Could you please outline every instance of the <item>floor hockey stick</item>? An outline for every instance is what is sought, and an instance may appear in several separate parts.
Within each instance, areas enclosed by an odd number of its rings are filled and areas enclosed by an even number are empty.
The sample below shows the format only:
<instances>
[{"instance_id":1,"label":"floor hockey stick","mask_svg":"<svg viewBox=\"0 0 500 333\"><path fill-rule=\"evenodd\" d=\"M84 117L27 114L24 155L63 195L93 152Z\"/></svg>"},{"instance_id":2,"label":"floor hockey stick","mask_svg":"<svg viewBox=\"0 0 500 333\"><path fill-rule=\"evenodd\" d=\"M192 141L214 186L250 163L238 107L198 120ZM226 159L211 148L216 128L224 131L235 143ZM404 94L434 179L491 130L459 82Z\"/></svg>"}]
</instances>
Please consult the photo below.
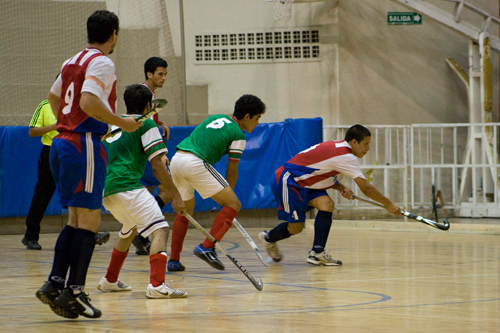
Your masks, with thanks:
<instances>
[{"instance_id":1,"label":"floor hockey stick","mask_svg":"<svg viewBox=\"0 0 500 333\"><path fill-rule=\"evenodd\" d=\"M262 253L253 240L240 223L235 219L233 219L233 223L245 238L255 252L258 257L265 266L269 266L272 262L274 260L270 257L265 258L262 254Z\"/></svg>"},{"instance_id":2,"label":"floor hockey stick","mask_svg":"<svg viewBox=\"0 0 500 333\"><path fill-rule=\"evenodd\" d=\"M263 284L260 277L257 282L252 276L236 259L230 255L226 249L220 245L220 243L208 232L195 220L188 214L186 212L185 216L196 228L204 234L204 236L208 238L221 252L225 254L228 259L233 262L233 263L248 279L254 286L257 290L261 291L263 288Z\"/></svg>"},{"instance_id":3,"label":"floor hockey stick","mask_svg":"<svg viewBox=\"0 0 500 333\"><path fill-rule=\"evenodd\" d=\"M447 230L451 227L450 226L449 222L445 219L443 220L443 224L441 224L437 222L411 213L403 210L401 210L401 211L403 215L411 218L428 225L441 230ZM367 199L352 195L353 198L361 201L366 202L379 207L385 208L385 206L377 202Z\"/></svg>"},{"instance_id":4,"label":"floor hockey stick","mask_svg":"<svg viewBox=\"0 0 500 333\"><path fill-rule=\"evenodd\" d=\"M156 99L151 102L154 107L137 119L137 122L140 123L144 122L147 119L151 118L152 116L156 114L168 104L167 100L163 99ZM102 137L101 141L103 141L123 131L121 128L117 128L113 130L112 130L107 133Z\"/></svg>"}]
</instances>

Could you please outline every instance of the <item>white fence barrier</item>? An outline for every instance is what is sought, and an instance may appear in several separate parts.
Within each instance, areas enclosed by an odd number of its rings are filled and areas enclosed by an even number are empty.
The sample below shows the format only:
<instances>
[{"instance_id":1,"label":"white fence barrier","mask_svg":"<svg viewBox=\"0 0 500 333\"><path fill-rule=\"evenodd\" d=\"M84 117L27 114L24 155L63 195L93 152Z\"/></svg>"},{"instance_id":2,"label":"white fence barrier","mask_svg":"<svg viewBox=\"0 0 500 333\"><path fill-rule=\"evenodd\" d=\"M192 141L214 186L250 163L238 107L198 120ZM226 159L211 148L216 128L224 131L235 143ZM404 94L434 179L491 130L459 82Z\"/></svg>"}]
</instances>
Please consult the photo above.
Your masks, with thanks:
<instances>
[{"instance_id":1,"label":"white fence barrier","mask_svg":"<svg viewBox=\"0 0 500 333\"><path fill-rule=\"evenodd\" d=\"M500 217L499 183L498 136L500 123L489 123L485 124L435 124L393 125L367 125L372 133L370 152L360 162L361 168L377 189L406 209L431 209L434 191L438 205L455 216L468 217ZM330 191L336 202L336 209L365 209L374 207L355 201L349 201L342 198L337 191ZM334 125L323 127L323 141L343 139L348 126ZM344 184L351 187L357 195L362 195L354 182L344 178Z\"/></svg>"}]
</instances>

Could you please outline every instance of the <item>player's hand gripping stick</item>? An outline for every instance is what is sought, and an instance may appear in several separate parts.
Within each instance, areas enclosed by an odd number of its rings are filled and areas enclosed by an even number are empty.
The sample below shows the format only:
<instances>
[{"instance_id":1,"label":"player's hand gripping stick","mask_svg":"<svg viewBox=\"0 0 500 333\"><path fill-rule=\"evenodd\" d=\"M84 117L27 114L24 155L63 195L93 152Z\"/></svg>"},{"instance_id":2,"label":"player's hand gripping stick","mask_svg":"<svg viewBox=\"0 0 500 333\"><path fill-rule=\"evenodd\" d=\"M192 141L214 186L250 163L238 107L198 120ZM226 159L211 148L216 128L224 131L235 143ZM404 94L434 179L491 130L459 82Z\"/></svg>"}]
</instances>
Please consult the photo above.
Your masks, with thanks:
<instances>
[{"instance_id":1,"label":"player's hand gripping stick","mask_svg":"<svg viewBox=\"0 0 500 333\"><path fill-rule=\"evenodd\" d=\"M137 122L141 123L150 118L154 115L156 114L168 104L167 100L163 99L156 99L151 102L153 106L154 105L152 109L147 112L137 119ZM101 141L103 141L123 131L120 127L110 131L104 135L101 139Z\"/></svg>"}]
</instances>

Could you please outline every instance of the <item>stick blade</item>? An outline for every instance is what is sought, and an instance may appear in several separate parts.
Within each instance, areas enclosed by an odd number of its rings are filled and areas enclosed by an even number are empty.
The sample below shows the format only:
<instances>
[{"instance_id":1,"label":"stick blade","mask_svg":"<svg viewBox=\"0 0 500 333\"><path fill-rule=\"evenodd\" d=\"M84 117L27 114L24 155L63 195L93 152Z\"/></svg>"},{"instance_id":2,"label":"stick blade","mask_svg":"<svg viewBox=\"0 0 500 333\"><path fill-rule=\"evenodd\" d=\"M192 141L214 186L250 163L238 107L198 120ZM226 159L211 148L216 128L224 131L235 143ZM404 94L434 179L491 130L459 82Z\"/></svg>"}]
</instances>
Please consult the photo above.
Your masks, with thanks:
<instances>
[{"instance_id":1,"label":"stick blade","mask_svg":"<svg viewBox=\"0 0 500 333\"><path fill-rule=\"evenodd\" d=\"M443 230L447 230L450 229L450 222L449 224L448 220L444 219L443 222L443 224L441 228L439 229Z\"/></svg>"},{"instance_id":2,"label":"stick blade","mask_svg":"<svg viewBox=\"0 0 500 333\"><path fill-rule=\"evenodd\" d=\"M156 108L161 109L167 105L168 101L165 99L156 99L151 102Z\"/></svg>"},{"instance_id":3,"label":"stick blade","mask_svg":"<svg viewBox=\"0 0 500 333\"><path fill-rule=\"evenodd\" d=\"M257 290L262 291L263 289L263 283L261 279L259 278L258 277L258 282L256 281L251 281L254 286Z\"/></svg>"}]
</instances>

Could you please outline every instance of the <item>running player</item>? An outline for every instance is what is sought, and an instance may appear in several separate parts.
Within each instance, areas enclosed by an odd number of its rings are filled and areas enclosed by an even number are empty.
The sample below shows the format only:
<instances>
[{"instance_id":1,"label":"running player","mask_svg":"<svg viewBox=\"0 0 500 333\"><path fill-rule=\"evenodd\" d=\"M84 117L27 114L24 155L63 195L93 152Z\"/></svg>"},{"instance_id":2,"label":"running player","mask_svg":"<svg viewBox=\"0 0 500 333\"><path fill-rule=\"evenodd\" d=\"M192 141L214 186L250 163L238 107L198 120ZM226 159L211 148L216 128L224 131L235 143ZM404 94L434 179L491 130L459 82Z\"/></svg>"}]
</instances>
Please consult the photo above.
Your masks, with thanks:
<instances>
[{"instance_id":1,"label":"running player","mask_svg":"<svg viewBox=\"0 0 500 333\"><path fill-rule=\"evenodd\" d=\"M188 297L186 292L170 288L165 282L165 277L167 262L167 255L166 251L169 232L169 225L156 201L150 192L139 182L146 166L146 162L150 161L155 176L168 191L172 197L172 207L180 214L184 214L185 206L179 193L166 169L165 163L161 158L166 154L167 149L153 120L147 119L139 130L132 133L122 133L107 139L105 143L108 149L108 164L103 204L123 226L115 243L106 276L101 279L98 289L104 292L117 291L131 291L131 287L118 280L119 273L128 253L129 246L137 233L145 237L152 236L150 256L150 282L146 291L146 298L173 298ZM124 94L124 98L127 109L127 115L131 117L144 114L150 109L152 94L148 88L139 84L127 86Z\"/></svg>"},{"instance_id":2,"label":"running player","mask_svg":"<svg viewBox=\"0 0 500 333\"><path fill-rule=\"evenodd\" d=\"M352 200L352 190L339 182L343 175L350 176L365 195L374 200L383 204L390 213L397 215L401 215L400 207L384 196L371 184L366 180L360 168L356 158L362 158L370 149L371 132L362 125L355 125L347 130L344 141L328 141L313 146L299 153L274 172L276 179L271 183L271 188L278 203L278 219L286 221L269 231L260 232L259 238L265 246L268 253L277 263L283 258L277 247L276 242L301 232L305 224L306 212L313 208L318 209L314 227L314 243L306 262L315 265L342 265L341 261L333 258L325 249L332 222L332 215L334 208L334 203L325 190L331 188L341 192L343 197Z\"/></svg>"},{"instance_id":3,"label":"running player","mask_svg":"<svg viewBox=\"0 0 500 333\"><path fill-rule=\"evenodd\" d=\"M52 110L58 110L57 130L61 133L54 138L50 153L50 161L51 167L63 207L68 207L69 216L68 223L61 232L55 245L53 266L48 280L36 293L37 297L57 314L67 318L76 318L80 315L91 318L98 318L102 315L101 311L93 307L84 290L87 272L95 246L95 235L101 220L102 196L106 173L106 153L100 139L108 130L108 124L116 125L129 133L141 126L132 118L123 118L115 114L116 100L116 84L115 67L108 55L112 53L118 40L119 20L114 13L104 10L93 12L87 21L88 47L65 62L62 67L61 74L51 88L48 98ZM70 275L66 281L68 270Z\"/></svg>"},{"instance_id":4,"label":"running player","mask_svg":"<svg viewBox=\"0 0 500 333\"><path fill-rule=\"evenodd\" d=\"M162 87L166 79L168 65L167 61L159 57L150 57L144 64L144 68L145 82L141 84L148 88L151 92L153 101L155 98L155 90ZM170 202L172 199L168 192L153 175L153 172L149 161L148 160L143 177L141 179L141 183L148 188L151 194L154 190L154 186L157 186L159 190L159 194L154 197L157 202L161 209L164 207L166 203ZM133 244L136 248L135 254L139 255L149 255L149 247L152 245L149 239L137 234L133 240ZM166 123L160 120L158 114L154 114L153 119L156 124L161 130L162 135L165 142L168 141L170 131ZM165 154L164 159L168 165L168 159Z\"/></svg>"},{"instance_id":5,"label":"running player","mask_svg":"<svg viewBox=\"0 0 500 333\"><path fill-rule=\"evenodd\" d=\"M215 115L209 117L203 122L185 139L177 147L177 151L172 159L171 166L172 177L186 205L186 209L189 214L193 213L195 203L194 190L198 191L202 198L210 198L217 202L222 208L215 218L210 233L219 242L232 224L233 220L241 208L241 204L233 190L236 184L238 176L238 164L246 143L246 138L243 131L251 133L258 124L261 117L265 112L266 106L258 97L251 95L244 95L236 101L233 116ZM172 231L171 256L168 265L168 271L182 271L186 268L180 263L180 255L188 227L189 222L182 214L177 214ZM194 249L194 254L216 269L223 270L224 266L218 259L214 249L214 244L207 239ZM225 178L220 175L213 166L226 154L228 154L228 165Z\"/></svg>"}]
</instances>

